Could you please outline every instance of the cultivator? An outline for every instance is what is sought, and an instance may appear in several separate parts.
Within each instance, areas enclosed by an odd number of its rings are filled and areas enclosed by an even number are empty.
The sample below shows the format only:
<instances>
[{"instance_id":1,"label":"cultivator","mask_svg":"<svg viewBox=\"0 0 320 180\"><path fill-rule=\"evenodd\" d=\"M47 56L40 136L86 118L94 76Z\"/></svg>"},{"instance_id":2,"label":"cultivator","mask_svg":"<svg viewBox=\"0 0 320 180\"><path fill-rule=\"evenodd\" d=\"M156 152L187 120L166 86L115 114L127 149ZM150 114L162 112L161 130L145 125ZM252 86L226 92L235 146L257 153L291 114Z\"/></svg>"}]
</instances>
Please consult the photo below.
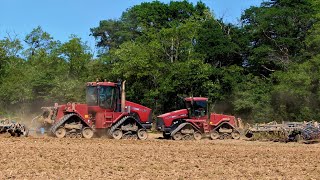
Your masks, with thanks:
<instances>
[{"instance_id":1,"label":"cultivator","mask_svg":"<svg viewBox=\"0 0 320 180\"><path fill-rule=\"evenodd\" d=\"M304 140L309 140L307 141L314 140L319 140L320 138L320 128L318 124L316 123L308 123L305 127L303 130L302 128L301 135Z\"/></svg>"},{"instance_id":2,"label":"cultivator","mask_svg":"<svg viewBox=\"0 0 320 180\"><path fill-rule=\"evenodd\" d=\"M0 134L8 133L12 136L20 137L21 136L28 136L29 131L25 125L20 123L9 120L0 120Z\"/></svg>"},{"instance_id":3,"label":"cultivator","mask_svg":"<svg viewBox=\"0 0 320 180\"><path fill-rule=\"evenodd\" d=\"M291 141L297 141L295 142L303 141L307 142L311 141L315 141L320 139L320 128L318 124L318 123L311 121L309 122L284 122L280 124L276 122L272 122L264 124L256 124L253 126L249 127L246 133L245 134L246 137L252 140L265 140L282 141L286 142Z\"/></svg>"}]
</instances>

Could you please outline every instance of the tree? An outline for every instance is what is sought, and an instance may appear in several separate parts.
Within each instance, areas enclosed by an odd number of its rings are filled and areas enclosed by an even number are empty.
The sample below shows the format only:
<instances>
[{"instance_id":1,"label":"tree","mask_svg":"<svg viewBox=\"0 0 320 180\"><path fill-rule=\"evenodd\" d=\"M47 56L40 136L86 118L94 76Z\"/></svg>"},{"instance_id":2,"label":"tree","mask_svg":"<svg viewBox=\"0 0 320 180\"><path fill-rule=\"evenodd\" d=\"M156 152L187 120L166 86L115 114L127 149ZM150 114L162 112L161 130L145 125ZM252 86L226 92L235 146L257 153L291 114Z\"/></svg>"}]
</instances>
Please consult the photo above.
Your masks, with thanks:
<instances>
[{"instance_id":1,"label":"tree","mask_svg":"<svg viewBox=\"0 0 320 180\"><path fill-rule=\"evenodd\" d=\"M29 34L27 34L24 41L30 47L26 50L25 55L28 57L33 57L31 56L43 54L45 53L48 54L51 52L49 51L53 49L61 42L55 41L54 41L50 34L42 30L42 29L39 25L38 27L33 29Z\"/></svg>"},{"instance_id":2,"label":"tree","mask_svg":"<svg viewBox=\"0 0 320 180\"><path fill-rule=\"evenodd\" d=\"M302 64L295 64L290 67L287 72L280 72L274 73L273 77L275 82L277 82L274 87L272 101L272 105L277 116L282 120L303 120L319 118L319 108L320 102L318 96L319 92L319 80L318 76L319 72L319 60L311 60Z\"/></svg>"},{"instance_id":3,"label":"tree","mask_svg":"<svg viewBox=\"0 0 320 180\"><path fill-rule=\"evenodd\" d=\"M312 6L314 10L313 21L314 23L312 27L309 31L307 35L306 42L307 47L306 52L306 54L307 58L308 58L319 55L320 49L320 2L316 0L312 0Z\"/></svg>"},{"instance_id":4,"label":"tree","mask_svg":"<svg viewBox=\"0 0 320 180\"><path fill-rule=\"evenodd\" d=\"M291 62L296 62L301 61L301 53L305 46L304 42L306 35L312 24L312 18L313 10L309 0L304 0L300 1L296 0L268 0L270 1L263 2L260 7L252 7L246 10L242 16L243 29L247 32L250 39L250 48L248 60L249 65L255 74L267 76L276 70L285 70Z\"/></svg>"},{"instance_id":5,"label":"tree","mask_svg":"<svg viewBox=\"0 0 320 180\"><path fill-rule=\"evenodd\" d=\"M60 48L61 55L65 57L63 58L68 62L69 68L69 75L73 78L80 78L80 79L88 76L88 71L86 66L92 58L92 54L89 52L89 48L86 44L81 41L81 39L73 35L72 34L69 41L63 44Z\"/></svg>"},{"instance_id":6,"label":"tree","mask_svg":"<svg viewBox=\"0 0 320 180\"><path fill-rule=\"evenodd\" d=\"M242 82L234 86L234 90L231 95L234 97L234 101L232 103L234 107L234 110L236 114L250 122L267 122L271 121L276 120L280 121L282 119L276 115L279 115L274 113L272 106L272 95L271 93L273 89L272 83L271 79L266 79L256 76L249 74L243 77Z\"/></svg>"},{"instance_id":7,"label":"tree","mask_svg":"<svg viewBox=\"0 0 320 180\"><path fill-rule=\"evenodd\" d=\"M108 52L110 49L119 47L119 45L127 41L134 41L139 38L145 41L148 35L144 36L145 34L150 32L154 33L158 32L163 28L168 28L182 24L191 17L197 17L203 19L207 17L208 13L208 9L203 3L199 2L194 6L190 3L186 1L176 2L174 1L167 4L162 3L158 1L148 2L142 3L131 8L124 12L119 20L106 20L100 21L99 26L95 28L91 28L92 35L97 39L97 46L103 48L102 54Z\"/></svg>"},{"instance_id":8,"label":"tree","mask_svg":"<svg viewBox=\"0 0 320 180\"><path fill-rule=\"evenodd\" d=\"M236 64L237 65L242 65L243 59L241 52L242 49L240 48L239 44L234 41L233 35L237 33L242 33L237 28L231 25L226 25L222 22L214 19L211 19L204 22L198 32L198 37L196 45L196 52L199 52L200 54L204 54L205 61L217 67L228 66Z\"/></svg>"}]
</instances>

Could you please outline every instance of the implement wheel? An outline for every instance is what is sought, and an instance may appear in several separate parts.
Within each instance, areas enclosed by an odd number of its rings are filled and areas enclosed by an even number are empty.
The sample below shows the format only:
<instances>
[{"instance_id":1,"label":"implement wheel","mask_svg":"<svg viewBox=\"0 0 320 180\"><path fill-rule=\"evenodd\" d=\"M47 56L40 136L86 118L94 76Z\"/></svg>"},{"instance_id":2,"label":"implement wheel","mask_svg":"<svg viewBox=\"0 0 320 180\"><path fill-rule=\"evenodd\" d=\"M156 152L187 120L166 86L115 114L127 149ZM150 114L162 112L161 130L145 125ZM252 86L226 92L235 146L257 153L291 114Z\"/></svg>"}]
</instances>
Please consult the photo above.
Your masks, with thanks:
<instances>
[{"instance_id":1,"label":"implement wheel","mask_svg":"<svg viewBox=\"0 0 320 180\"><path fill-rule=\"evenodd\" d=\"M88 139L92 138L94 133L93 132L91 128L87 127L86 127L82 129L82 136L87 139Z\"/></svg>"},{"instance_id":2,"label":"implement wheel","mask_svg":"<svg viewBox=\"0 0 320 180\"><path fill-rule=\"evenodd\" d=\"M195 140L201 140L202 138L202 134L199 132L194 132L193 136Z\"/></svg>"},{"instance_id":3,"label":"implement wheel","mask_svg":"<svg viewBox=\"0 0 320 180\"><path fill-rule=\"evenodd\" d=\"M174 140L181 140L182 138L182 134L179 132L178 132L174 134L173 137Z\"/></svg>"},{"instance_id":4,"label":"implement wheel","mask_svg":"<svg viewBox=\"0 0 320 180\"><path fill-rule=\"evenodd\" d=\"M232 138L237 140L240 139L240 133L235 131L231 133Z\"/></svg>"},{"instance_id":5,"label":"implement wheel","mask_svg":"<svg viewBox=\"0 0 320 180\"><path fill-rule=\"evenodd\" d=\"M220 136L219 132L215 131L211 131L210 136L210 137L212 140L216 140L216 139L220 138Z\"/></svg>"},{"instance_id":6,"label":"implement wheel","mask_svg":"<svg viewBox=\"0 0 320 180\"><path fill-rule=\"evenodd\" d=\"M139 129L137 133L138 138L141 140L146 140L148 138L148 134L146 130L142 129Z\"/></svg>"},{"instance_id":7,"label":"implement wheel","mask_svg":"<svg viewBox=\"0 0 320 180\"><path fill-rule=\"evenodd\" d=\"M58 128L55 132L56 137L61 138L65 137L66 133L66 129L63 127L59 127L61 128Z\"/></svg>"},{"instance_id":8,"label":"implement wheel","mask_svg":"<svg viewBox=\"0 0 320 180\"><path fill-rule=\"evenodd\" d=\"M123 135L122 130L118 129L114 130L112 133L112 137L115 139L120 140L121 139Z\"/></svg>"}]
</instances>

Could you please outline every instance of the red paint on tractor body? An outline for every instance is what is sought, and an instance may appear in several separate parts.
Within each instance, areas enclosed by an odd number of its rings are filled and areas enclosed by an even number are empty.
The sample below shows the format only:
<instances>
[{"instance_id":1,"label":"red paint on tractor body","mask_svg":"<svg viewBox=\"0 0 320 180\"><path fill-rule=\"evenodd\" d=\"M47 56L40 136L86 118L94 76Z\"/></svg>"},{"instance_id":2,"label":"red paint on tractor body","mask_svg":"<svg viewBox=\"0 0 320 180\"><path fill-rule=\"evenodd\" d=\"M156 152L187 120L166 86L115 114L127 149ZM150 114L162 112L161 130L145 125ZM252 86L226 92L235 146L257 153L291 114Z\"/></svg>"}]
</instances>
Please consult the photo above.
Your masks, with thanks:
<instances>
[{"instance_id":1,"label":"red paint on tractor body","mask_svg":"<svg viewBox=\"0 0 320 180\"><path fill-rule=\"evenodd\" d=\"M62 119L65 114L74 113L78 116L87 124L91 127L98 129L110 128L110 127L124 116L131 115L135 117L140 123L144 124L148 124L148 127L151 127L152 117L152 110L149 108L129 101L125 101L125 112L121 112L120 107L119 108L121 102L120 95L120 89L118 83L108 82L88 82L87 87L97 88L92 90L92 91L95 96L92 95L93 99L91 106L89 103L85 104L77 103L69 103L61 105L55 105L57 109L56 115L54 121L55 124ZM104 94L100 93L102 88L109 88L113 88L111 98L108 99L114 101L112 104L105 102L104 106L100 105L99 98L103 99L103 98L107 100L108 93Z\"/></svg>"},{"instance_id":2,"label":"red paint on tractor body","mask_svg":"<svg viewBox=\"0 0 320 180\"><path fill-rule=\"evenodd\" d=\"M235 116L226 115L222 114L211 113L210 116L209 124L212 126L216 126L223 122L227 122L232 125L235 126L236 126L235 120Z\"/></svg>"},{"instance_id":3,"label":"red paint on tractor body","mask_svg":"<svg viewBox=\"0 0 320 180\"><path fill-rule=\"evenodd\" d=\"M233 126L231 127L236 127L235 118L234 116L212 113L209 114L207 104L208 98L202 97L189 97L184 99L186 103L186 109L177 110L172 112L170 112L157 116L157 126L156 124L158 130L163 131L167 133L172 132L177 126L179 124L186 122L191 124L198 129L203 133L208 133L224 123Z\"/></svg>"},{"instance_id":4,"label":"red paint on tractor body","mask_svg":"<svg viewBox=\"0 0 320 180\"><path fill-rule=\"evenodd\" d=\"M172 112L166 113L159 116L157 117L162 119L163 119L163 120L165 127L168 127L172 125L173 121L180 119L183 119L188 118L188 110L186 109L180 109L182 110L177 110Z\"/></svg>"}]
</instances>

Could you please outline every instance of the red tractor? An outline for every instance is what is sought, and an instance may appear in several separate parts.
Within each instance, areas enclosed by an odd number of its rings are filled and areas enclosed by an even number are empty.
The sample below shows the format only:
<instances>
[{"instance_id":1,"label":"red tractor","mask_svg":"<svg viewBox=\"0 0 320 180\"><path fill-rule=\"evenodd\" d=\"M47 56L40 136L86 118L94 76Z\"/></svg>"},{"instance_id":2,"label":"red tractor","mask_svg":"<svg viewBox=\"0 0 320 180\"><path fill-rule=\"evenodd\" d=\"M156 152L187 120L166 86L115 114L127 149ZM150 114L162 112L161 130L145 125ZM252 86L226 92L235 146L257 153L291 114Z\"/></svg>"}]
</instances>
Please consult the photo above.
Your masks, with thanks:
<instances>
[{"instance_id":1,"label":"red tractor","mask_svg":"<svg viewBox=\"0 0 320 180\"><path fill-rule=\"evenodd\" d=\"M227 138L240 139L240 133L237 127L236 120L234 116L222 115L223 114L208 113L208 98L200 97L190 97L188 98L184 98L185 106L187 108L163 114L158 116L156 124L157 130L162 131L164 138L168 139L171 138L175 140L189 139L193 139L200 140L204 136L210 135L211 139L223 139Z\"/></svg>"},{"instance_id":2,"label":"red tractor","mask_svg":"<svg viewBox=\"0 0 320 180\"><path fill-rule=\"evenodd\" d=\"M68 103L63 105L59 105L56 103L54 107L44 107L43 119L46 126L50 132L58 138L69 137L78 137L91 138L95 133L97 134L106 133L115 139L127 138L130 139L139 139L143 140L148 138L147 129L152 128L152 110L144 106L125 100L125 82L121 83L121 82L116 83L110 82L88 82L86 86L86 104L74 103Z\"/></svg>"}]
</instances>

